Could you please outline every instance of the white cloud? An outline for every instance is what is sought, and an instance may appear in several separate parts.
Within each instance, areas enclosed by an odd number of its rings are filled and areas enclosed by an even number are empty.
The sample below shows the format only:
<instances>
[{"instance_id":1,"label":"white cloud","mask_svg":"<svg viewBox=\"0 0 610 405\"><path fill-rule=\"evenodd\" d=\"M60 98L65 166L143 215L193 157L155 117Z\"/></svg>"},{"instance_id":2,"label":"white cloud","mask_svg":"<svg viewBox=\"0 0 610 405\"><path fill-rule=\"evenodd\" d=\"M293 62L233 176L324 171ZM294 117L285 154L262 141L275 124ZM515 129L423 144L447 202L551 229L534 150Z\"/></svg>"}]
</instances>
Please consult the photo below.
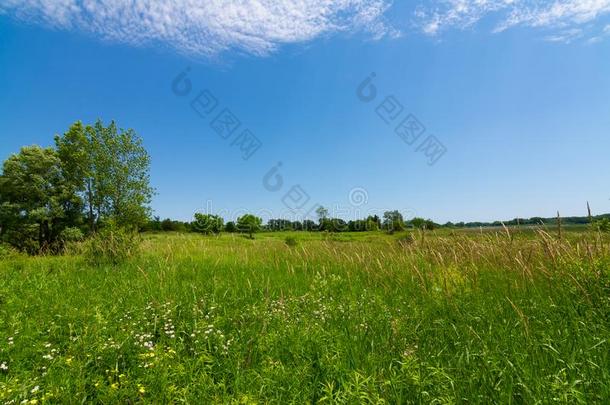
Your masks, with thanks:
<instances>
[{"instance_id":1,"label":"white cloud","mask_svg":"<svg viewBox=\"0 0 610 405\"><path fill-rule=\"evenodd\" d=\"M162 0L0 0L0 12L24 21L42 24L56 28L85 31L107 40L137 45L157 42L166 44L182 52L200 55L212 55L231 49L259 55L268 54L283 44L303 42L332 33L366 31L377 39L387 35L394 36L399 33L385 23L384 14L391 4L389 0Z\"/></svg>"},{"instance_id":2,"label":"white cloud","mask_svg":"<svg viewBox=\"0 0 610 405\"><path fill-rule=\"evenodd\" d=\"M437 0L430 6L419 7L416 13L418 24L423 32L429 35L438 35L441 31L452 28L466 29L488 16L495 16L500 19L493 32L499 32L517 26L524 26L561 31L557 34L550 35L547 39L561 41L570 40L579 35L577 31L590 24L594 24L600 17L610 13L610 0Z\"/></svg>"}]
</instances>

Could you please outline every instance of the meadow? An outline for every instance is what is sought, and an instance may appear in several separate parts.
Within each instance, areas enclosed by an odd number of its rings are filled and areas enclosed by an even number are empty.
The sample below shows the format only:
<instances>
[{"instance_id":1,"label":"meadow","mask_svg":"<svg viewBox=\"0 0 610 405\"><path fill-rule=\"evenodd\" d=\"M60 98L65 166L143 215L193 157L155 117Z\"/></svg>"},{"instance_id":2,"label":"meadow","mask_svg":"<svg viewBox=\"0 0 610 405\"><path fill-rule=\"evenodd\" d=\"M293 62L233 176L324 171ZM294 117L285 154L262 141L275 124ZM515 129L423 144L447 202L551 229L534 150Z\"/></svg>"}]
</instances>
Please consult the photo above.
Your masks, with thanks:
<instances>
[{"instance_id":1,"label":"meadow","mask_svg":"<svg viewBox=\"0 0 610 405\"><path fill-rule=\"evenodd\" d=\"M279 403L529 403L607 403L610 399L610 239L587 229L566 230L561 240L551 230L500 230L486 232L439 230L434 232L390 235L381 232L329 234L321 233L262 233L253 240L238 235L144 234L143 253L119 265L93 266L77 255L39 257L11 256L0 261L0 403Z\"/></svg>"}]
</instances>

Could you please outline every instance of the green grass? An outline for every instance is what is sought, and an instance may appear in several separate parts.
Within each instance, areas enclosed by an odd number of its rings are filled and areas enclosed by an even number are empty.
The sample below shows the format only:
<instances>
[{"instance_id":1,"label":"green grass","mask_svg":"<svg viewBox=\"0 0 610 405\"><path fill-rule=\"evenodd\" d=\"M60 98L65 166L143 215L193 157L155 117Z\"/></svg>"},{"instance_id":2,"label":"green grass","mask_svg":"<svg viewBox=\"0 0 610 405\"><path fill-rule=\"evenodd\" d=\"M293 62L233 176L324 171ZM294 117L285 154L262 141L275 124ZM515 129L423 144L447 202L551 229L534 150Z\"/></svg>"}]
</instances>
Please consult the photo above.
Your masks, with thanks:
<instances>
[{"instance_id":1,"label":"green grass","mask_svg":"<svg viewBox=\"0 0 610 405\"><path fill-rule=\"evenodd\" d=\"M0 261L0 366L0 403L19 403L24 400L53 403L178 402L195 403L473 403L606 403L610 397L610 282L608 241L593 233L567 232L564 241L536 232L453 232L445 230L416 236L408 243L396 242L405 234L387 235L382 233L338 234L282 233L257 235L255 241L234 235L207 237L192 235L146 235L143 254L120 266L90 267L82 257L18 257ZM289 235L298 241L295 247L284 243Z\"/></svg>"}]
</instances>

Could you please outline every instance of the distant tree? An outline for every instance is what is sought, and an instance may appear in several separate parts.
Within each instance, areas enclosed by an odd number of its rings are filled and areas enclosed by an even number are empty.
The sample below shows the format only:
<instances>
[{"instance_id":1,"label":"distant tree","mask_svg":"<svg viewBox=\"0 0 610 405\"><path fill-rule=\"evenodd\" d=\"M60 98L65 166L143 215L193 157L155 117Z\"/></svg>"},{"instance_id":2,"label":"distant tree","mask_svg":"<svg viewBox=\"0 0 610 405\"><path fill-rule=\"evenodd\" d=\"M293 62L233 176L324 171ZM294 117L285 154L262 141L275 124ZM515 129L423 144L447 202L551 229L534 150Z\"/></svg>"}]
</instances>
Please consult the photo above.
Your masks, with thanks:
<instances>
[{"instance_id":1,"label":"distant tree","mask_svg":"<svg viewBox=\"0 0 610 405\"><path fill-rule=\"evenodd\" d=\"M606 218L601 218L603 219L596 220L592 222L593 229L603 233L610 233L610 219Z\"/></svg>"},{"instance_id":2,"label":"distant tree","mask_svg":"<svg viewBox=\"0 0 610 405\"><path fill-rule=\"evenodd\" d=\"M191 224L191 231L198 233L209 234L216 234L220 233L223 229L224 220L220 217L215 215L197 213L194 215L195 219Z\"/></svg>"},{"instance_id":3,"label":"distant tree","mask_svg":"<svg viewBox=\"0 0 610 405\"><path fill-rule=\"evenodd\" d=\"M385 229L389 232L392 232L404 230L405 226L403 217L400 212L395 210L396 211L387 211L383 213L384 222L383 224Z\"/></svg>"},{"instance_id":4,"label":"distant tree","mask_svg":"<svg viewBox=\"0 0 610 405\"><path fill-rule=\"evenodd\" d=\"M303 223L299 221L294 221L293 223L292 221L292 226L293 230L298 231L302 231L304 228Z\"/></svg>"},{"instance_id":5,"label":"distant tree","mask_svg":"<svg viewBox=\"0 0 610 405\"><path fill-rule=\"evenodd\" d=\"M410 221L410 223L413 227L417 229L424 230L426 227L426 220L422 218L416 217Z\"/></svg>"},{"instance_id":6,"label":"distant tree","mask_svg":"<svg viewBox=\"0 0 610 405\"><path fill-rule=\"evenodd\" d=\"M324 220L328 218L329 212L327 209L322 206L320 206L316 209L316 213L318 216L320 226L322 229L322 224Z\"/></svg>"},{"instance_id":7,"label":"distant tree","mask_svg":"<svg viewBox=\"0 0 610 405\"><path fill-rule=\"evenodd\" d=\"M161 231L162 229L162 227L160 217L156 216L155 216L151 222L150 220L150 224L151 230L156 231Z\"/></svg>"},{"instance_id":8,"label":"distant tree","mask_svg":"<svg viewBox=\"0 0 610 405\"><path fill-rule=\"evenodd\" d=\"M1 232L5 240L19 249L33 253L50 250L58 250L59 237L64 229L77 225L80 219L81 203L72 184L64 175L59 157L53 149L32 146L22 148L20 152L9 157L4 163L0 183L0 216L2 221Z\"/></svg>"},{"instance_id":9,"label":"distant tree","mask_svg":"<svg viewBox=\"0 0 610 405\"><path fill-rule=\"evenodd\" d=\"M313 231L317 230L318 227L314 221L310 220L304 220L303 223L303 230L308 231Z\"/></svg>"},{"instance_id":10,"label":"distant tree","mask_svg":"<svg viewBox=\"0 0 610 405\"><path fill-rule=\"evenodd\" d=\"M369 224L368 220L354 220L348 222L348 230L351 232L361 232L369 230Z\"/></svg>"},{"instance_id":11,"label":"distant tree","mask_svg":"<svg viewBox=\"0 0 610 405\"><path fill-rule=\"evenodd\" d=\"M380 221L379 217L375 215L374 217L369 216L366 221L366 230L369 231L378 231L380 228Z\"/></svg>"},{"instance_id":12,"label":"distant tree","mask_svg":"<svg viewBox=\"0 0 610 405\"><path fill-rule=\"evenodd\" d=\"M283 231L292 230L293 228L291 221L283 219L270 219L267 224L267 228L271 231Z\"/></svg>"},{"instance_id":13,"label":"distant tree","mask_svg":"<svg viewBox=\"0 0 610 405\"><path fill-rule=\"evenodd\" d=\"M168 219L163 220L160 224L160 230L166 232L182 232L186 231L187 227L186 224L180 221L172 220L168 218Z\"/></svg>"},{"instance_id":14,"label":"distant tree","mask_svg":"<svg viewBox=\"0 0 610 405\"><path fill-rule=\"evenodd\" d=\"M161 222L161 230L165 232L174 231L175 229L174 223L171 219L167 218Z\"/></svg>"},{"instance_id":15,"label":"distant tree","mask_svg":"<svg viewBox=\"0 0 610 405\"><path fill-rule=\"evenodd\" d=\"M253 238L253 234L257 232L261 229L262 219L251 214L246 214L239 218L238 218L236 226L239 231L243 233L247 233L252 240Z\"/></svg>"},{"instance_id":16,"label":"distant tree","mask_svg":"<svg viewBox=\"0 0 610 405\"><path fill-rule=\"evenodd\" d=\"M232 233L233 233L237 232L237 228L235 222L231 221L230 221L226 223L225 228L225 232Z\"/></svg>"}]
</instances>

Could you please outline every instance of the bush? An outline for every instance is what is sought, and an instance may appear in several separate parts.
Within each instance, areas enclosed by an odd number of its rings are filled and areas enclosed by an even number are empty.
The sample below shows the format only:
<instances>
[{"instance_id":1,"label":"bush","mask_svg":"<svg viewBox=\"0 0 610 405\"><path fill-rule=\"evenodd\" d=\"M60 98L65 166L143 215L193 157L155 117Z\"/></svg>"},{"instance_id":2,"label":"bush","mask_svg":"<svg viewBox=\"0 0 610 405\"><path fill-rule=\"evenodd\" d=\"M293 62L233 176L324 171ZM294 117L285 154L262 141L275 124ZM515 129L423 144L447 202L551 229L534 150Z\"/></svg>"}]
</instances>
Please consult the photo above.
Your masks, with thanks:
<instances>
[{"instance_id":1,"label":"bush","mask_svg":"<svg viewBox=\"0 0 610 405\"><path fill-rule=\"evenodd\" d=\"M604 233L610 233L610 219L606 218L604 218L597 221L593 222L592 227L597 231Z\"/></svg>"},{"instance_id":2,"label":"bush","mask_svg":"<svg viewBox=\"0 0 610 405\"><path fill-rule=\"evenodd\" d=\"M17 256L18 252L13 248L9 246L2 244L0 244L0 260L3 260L12 258Z\"/></svg>"},{"instance_id":3,"label":"bush","mask_svg":"<svg viewBox=\"0 0 610 405\"><path fill-rule=\"evenodd\" d=\"M82 255L89 264L96 265L110 264L115 265L120 264L136 256L140 253L141 237L137 232L110 225L101 230L82 244Z\"/></svg>"},{"instance_id":4,"label":"bush","mask_svg":"<svg viewBox=\"0 0 610 405\"><path fill-rule=\"evenodd\" d=\"M66 244L70 243L79 242L83 240L84 239L84 235L82 231L78 228L74 227L70 227L63 230L60 235L60 239L62 243Z\"/></svg>"},{"instance_id":5,"label":"bush","mask_svg":"<svg viewBox=\"0 0 610 405\"><path fill-rule=\"evenodd\" d=\"M298 242L296 238L291 236L289 236L285 238L285 242L287 246L291 247L295 247L298 246Z\"/></svg>"}]
</instances>

